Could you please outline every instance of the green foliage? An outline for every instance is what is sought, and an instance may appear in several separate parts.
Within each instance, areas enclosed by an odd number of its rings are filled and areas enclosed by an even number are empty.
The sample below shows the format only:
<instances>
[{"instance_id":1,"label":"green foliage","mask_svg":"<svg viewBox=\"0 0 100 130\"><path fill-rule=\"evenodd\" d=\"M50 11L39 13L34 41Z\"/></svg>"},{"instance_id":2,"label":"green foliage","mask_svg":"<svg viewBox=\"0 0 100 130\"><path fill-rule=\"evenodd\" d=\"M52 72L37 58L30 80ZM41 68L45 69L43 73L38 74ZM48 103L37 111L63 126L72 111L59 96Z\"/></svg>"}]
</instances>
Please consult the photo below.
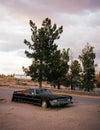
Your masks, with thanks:
<instances>
[{"instance_id":1,"label":"green foliage","mask_svg":"<svg viewBox=\"0 0 100 130\"><path fill-rule=\"evenodd\" d=\"M71 88L72 90L76 88L74 87L79 87L81 83L80 82L80 74L82 71L82 69L80 63L76 60L75 60L71 63L70 70L70 82Z\"/></svg>"},{"instance_id":2,"label":"green foliage","mask_svg":"<svg viewBox=\"0 0 100 130\"><path fill-rule=\"evenodd\" d=\"M71 73L74 75L79 75L79 74L82 70L80 63L76 60L75 60L71 63L70 70L71 68Z\"/></svg>"},{"instance_id":3,"label":"green foliage","mask_svg":"<svg viewBox=\"0 0 100 130\"><path fill-rule=\"evenodd\" d=\"M71 89L74 90L76 86L77 87L80 87L81 85L81 77L80 79L82 70L80 63L76 60L75 60L73 61L72 61L71 65L69 67L69 73L67 73L63 82L63 85L67 87L71 86Z\"/></svg>"},{"instance_id":4,"label":"green foliage","mask_svg":"<svg viewBox=\"0 0 100 130\"><path fill-rule=\"evenodd\" d=\"M95 78L95 63L94 65L95 53L93 51L94 47L93 47L88 44L87 45L82 51L82 53L79 57L82 63L83 67L83 75L82 79L83 83L83 88L87 91L93 90L94 86Z\"/></svg>"},{"instance_id":5,"label":"green foliage","mask_svg":"<svg viewBox=\"0 0 100 130\"><path fill-rule=\"evenodd\" d=\"M47 75L48 79L49 83L50 81L55 87L57 84L58 88L59 89L60 89L60 85L63 84L63 80L64 81L69 68L68 64L69 60L69 49L65 50L64 48L62 52L58 51L56 53L54 60L52 60L51 64L49 66L49 74Z\"/></svg>"},{"instance_id":6,"label":"green foliage","mask_svg":"<svg viewBox=\"0 0 100 130\"><path fill-rule=\"evenodd\" d=\"M26 51L25 52L25 53L28 58L32 58L33 62L32 63L29 67L30 68L23 68L24 72L28 75L32 77L32 80L35 80L39 82L40 83L40 87L42 87L42 82L43 80L47 80L47 76L49 73L49 69L50 69L49 67L52 63L53 60L57 61L56 56L57 55L59 55L59 51L57 49L57 45L53 42L56 40L60 38L60 34L63 32L63 28L62 26L58 28L57 29L57 25L55 23L52 27L51 22L52 21L48 18L47 17L44 21L43 19L42 26L38 29L34 22L31 19L30 21L30 25L32 33L31 39L32 41L32 43L28 42L25 38L24 42L29 48L31 51L32 52Z\"/></svg>"}]
</instances>

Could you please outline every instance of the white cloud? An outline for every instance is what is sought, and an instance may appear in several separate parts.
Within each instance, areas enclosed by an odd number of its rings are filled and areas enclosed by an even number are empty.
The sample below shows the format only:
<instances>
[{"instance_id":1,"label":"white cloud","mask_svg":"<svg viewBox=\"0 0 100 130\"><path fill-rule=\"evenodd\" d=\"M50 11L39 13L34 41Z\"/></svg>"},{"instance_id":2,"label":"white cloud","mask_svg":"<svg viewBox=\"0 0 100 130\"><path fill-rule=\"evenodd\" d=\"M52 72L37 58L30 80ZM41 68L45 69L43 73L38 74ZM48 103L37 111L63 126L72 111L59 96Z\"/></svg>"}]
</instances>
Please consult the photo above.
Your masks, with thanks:
<instances>
[{"instance_id":1,"label":"white cloud","mask_svg":"<svg viewBox=\"0 0 100 130\"><path fill-rule=\"evenodd\" d=\"M0 52L0 74L3 74L1 73L6 74L14 74L12 73L22 74L23 73L22 69L23 65L24 67L28 67L31 63L31 60L27 59L27 58L20 55L19 51L15 51L17 52ZM21 53L21 50L20 51Z\"/></svg>"}]
</instances>

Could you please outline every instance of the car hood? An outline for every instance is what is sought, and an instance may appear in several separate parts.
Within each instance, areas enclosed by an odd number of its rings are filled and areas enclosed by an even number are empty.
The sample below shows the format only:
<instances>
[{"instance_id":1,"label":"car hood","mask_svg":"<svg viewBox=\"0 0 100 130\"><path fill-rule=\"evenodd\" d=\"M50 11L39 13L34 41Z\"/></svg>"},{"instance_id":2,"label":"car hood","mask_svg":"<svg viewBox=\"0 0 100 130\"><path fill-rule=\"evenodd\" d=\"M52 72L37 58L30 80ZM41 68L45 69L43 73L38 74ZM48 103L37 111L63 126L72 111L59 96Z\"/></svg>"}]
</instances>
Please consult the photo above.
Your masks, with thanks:
<instances>
[{"instance_id":1,"label":"car hood","mask_svg":"<svg viewBox=\"0 0 100 130\"><path fill-rule=\"evenodd\" d=\"M45 97L51 100L58 99L69 98L73 98L71 96L67 95L61 95L55 94L51 94L47 95L49 94L43 94L45 95L40 95L41 97Z\"/></svg>"}]
</instances>

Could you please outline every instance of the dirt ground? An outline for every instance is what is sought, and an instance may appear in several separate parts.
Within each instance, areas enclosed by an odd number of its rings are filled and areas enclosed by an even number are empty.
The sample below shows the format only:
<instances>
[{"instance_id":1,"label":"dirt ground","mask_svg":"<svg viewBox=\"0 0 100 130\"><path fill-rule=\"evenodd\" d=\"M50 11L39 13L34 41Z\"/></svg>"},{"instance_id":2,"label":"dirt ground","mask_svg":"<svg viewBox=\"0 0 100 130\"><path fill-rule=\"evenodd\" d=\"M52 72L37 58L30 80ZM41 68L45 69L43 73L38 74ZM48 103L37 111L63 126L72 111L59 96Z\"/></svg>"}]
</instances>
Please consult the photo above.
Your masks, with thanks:
<instances>
[{"instance_id":1,"label":"dirt ground","mask_svg":"<svg viewBox=\"0 0 100 130\"><path fill-rule=\"evenodd\" d=\"M88 97L83 98L80 96L73 96L74 105L58 108L50 108L44 109L39 106L37 106L30 104L21 103L11 102L12 92L13 94L14 89L8 88L0 88L0 130L100 130L100 97L95 98L92 103L92 101L91 97Z\"/></svg>"}]
</instances>

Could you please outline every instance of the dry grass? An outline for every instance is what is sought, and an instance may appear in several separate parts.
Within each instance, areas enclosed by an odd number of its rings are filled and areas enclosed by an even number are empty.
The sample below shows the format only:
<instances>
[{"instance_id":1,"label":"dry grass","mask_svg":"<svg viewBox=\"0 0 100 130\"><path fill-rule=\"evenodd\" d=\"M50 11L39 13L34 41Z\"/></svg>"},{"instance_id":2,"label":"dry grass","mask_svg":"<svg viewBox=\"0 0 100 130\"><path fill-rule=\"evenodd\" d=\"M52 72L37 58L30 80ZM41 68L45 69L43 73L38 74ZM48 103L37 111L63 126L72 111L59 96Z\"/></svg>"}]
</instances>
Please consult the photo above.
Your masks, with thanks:
<instances>
[{"instance_id":1,"label":"dry grass","mask_svg":"<svg viewBox=\"0 0 100 130\"><path fill-rule=\"evenodd\" d=\"M38 87L38 83L36 82L34 82L29 79L19 79L12 77L0 77L0 87L6 87L13 88L24 89L32 87ZM81 95L96 96L100 96L100 93L91 92L87 92L76 90L67 90L66 88L58 89L60 90L52 88L51 89L50 85L48 85L45 81L43 85L44 86L46 86L50 88L53 92L60 93L70 94Z\"/></svg>"},{"instance_id":2,"label":"dry grass","mask_svg":"<svg viewBox=\"0 0 100 130\"><path fill-rule=\"evenodd\" d=\"M15 88L29 88L27 87L37 86L37 83L33 82L29 79L19 79L11 77L0 77L0 87L4 87Z\"/></svg>"}]
</instances>

